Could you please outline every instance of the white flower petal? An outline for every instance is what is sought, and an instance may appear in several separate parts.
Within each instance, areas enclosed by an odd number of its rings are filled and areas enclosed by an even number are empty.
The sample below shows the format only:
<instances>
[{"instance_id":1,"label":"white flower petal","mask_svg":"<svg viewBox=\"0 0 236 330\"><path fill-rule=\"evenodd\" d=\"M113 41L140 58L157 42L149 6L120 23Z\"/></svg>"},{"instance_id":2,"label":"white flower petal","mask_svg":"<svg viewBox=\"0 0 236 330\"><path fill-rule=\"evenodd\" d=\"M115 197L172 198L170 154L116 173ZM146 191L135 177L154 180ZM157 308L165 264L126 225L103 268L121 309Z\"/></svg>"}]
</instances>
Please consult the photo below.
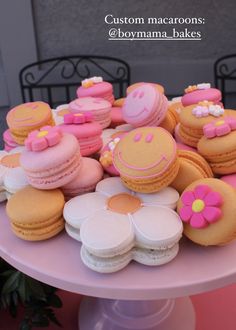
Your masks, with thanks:
<instances>
[{"instance_id":1,"label":"white flower petal","mask_svg":"<svg viewBox=\"0 0 236 330\"><path fill-rule=\"evenodd\" d=\"M128 216L121 214L112 212L108 210L102 210L97 212L81 225L80 234L81 240L87 250L97 256L106 257L114 256L125 253L133 247L134 243L134 233L132 223Z\"/></svg>"},{"instance_id":2,"label":"white flower petal","mask_svg":"<svg viewBox=\"0 0 236 330\"><path fill-rule=\"evenodd\" d=\"M23 188L29 184L26 174L22 167L15 167L17 168L12 168L5 173L3 180L3 184L6 190L12 194Z\"/></svg>"},{"instance_id":3,"label":"white flower petal","mask_svg":"<svg viewBox=\"0 0 236 330\"><path fill-rule=\"evenodd\" d=\"M80 228L81 224L99 210L103 209L106 205L106 200L107 198L103 195L99 193L95 192L96 193L90 193L75 197L70 200L65 204L63 214L66 221L67 222L72 226L76 228Z\"/></svg>"},{"instance_id":4,"label":"white flower petal","mask_svg":"<svg viewBox=\"0 0 236 330\"><path fill-rule=\"evenodd\" d=\"M122 192L130 193L130 190L128 189L123 185L121 180L120 177L109 177L99 182L96 187L96 191L101 193L102 194L109 197L115 195L115 194L124 193Z\"/></svg>"},{"instance_id":5,"label":"white flower petal","mask_svg":"<svg viewBox=\"0 0 236 330\"><path fill-rule=\"evenodd\" d=\"M160 191L155 193L150 194L146 194L136 193L136 196L140 198L145 206L149 205L164 206L174 209L176 208L177 203L179 199L179 193L174 188L170 187L166 187Z\"/></svg>"},{"instance_id":6,"label":"white flower petal","mask_svg":"<svg viewBox=\"0 0 236 330\"><path fill-rule=\"evenodd\" d=\"M183 229L182 221L180 219L177 213L172 210L168 208L159 206L157 207L152 206L150 207L144 207L133 214L132 215L132 221L134 225L135 237L137 246L156 249L169 247L177 243L181 237Z\"/></svg>"}]
</instances>

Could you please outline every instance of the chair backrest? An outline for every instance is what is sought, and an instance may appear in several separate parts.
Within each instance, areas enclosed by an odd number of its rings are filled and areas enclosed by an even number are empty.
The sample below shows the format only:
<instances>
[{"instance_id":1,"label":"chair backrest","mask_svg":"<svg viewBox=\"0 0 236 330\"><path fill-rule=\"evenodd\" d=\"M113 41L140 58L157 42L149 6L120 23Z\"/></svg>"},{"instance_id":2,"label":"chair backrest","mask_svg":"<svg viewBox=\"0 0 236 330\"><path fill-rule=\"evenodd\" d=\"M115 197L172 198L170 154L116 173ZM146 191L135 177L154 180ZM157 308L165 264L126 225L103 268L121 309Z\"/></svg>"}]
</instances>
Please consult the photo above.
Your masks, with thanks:
<instances>
[{"instance_id":1,"label":"chair backrest","mask_svg":"<svg viewBox=\"0 0 236 330\"><path fill-rule=\"evenodd\" d=\"M226 96L226 95L230 90L229 88L227 92L228 83L226 86L226 82L232 81L236 81L236 54L232 54L230 55L224 56L218 59L214 64L214 72L215 86L221 90L222 94L222 100L224 104ZM233 90L236 91L236 89Z\"/></svg>"},{"instance_id":2,"label":"chair backrest","mask_svg":"<svg viewBox=\"0 0 236 330\"><path fill-rule=\"evenodd\" d=\"M130 83L130 67L125 61L116 58L104 56L83 55L71 56L54 58L32 63L22 68L19 74L20 84L23 102L30 102L38 100L42 100L49 103L52 108L60 104L67 103L76 98L76 90L82 80L94 76L102 76L104 80L113 84L114 92L116 98L119 98L125 95L126 89Z\"/></svg>"}]
</instances>

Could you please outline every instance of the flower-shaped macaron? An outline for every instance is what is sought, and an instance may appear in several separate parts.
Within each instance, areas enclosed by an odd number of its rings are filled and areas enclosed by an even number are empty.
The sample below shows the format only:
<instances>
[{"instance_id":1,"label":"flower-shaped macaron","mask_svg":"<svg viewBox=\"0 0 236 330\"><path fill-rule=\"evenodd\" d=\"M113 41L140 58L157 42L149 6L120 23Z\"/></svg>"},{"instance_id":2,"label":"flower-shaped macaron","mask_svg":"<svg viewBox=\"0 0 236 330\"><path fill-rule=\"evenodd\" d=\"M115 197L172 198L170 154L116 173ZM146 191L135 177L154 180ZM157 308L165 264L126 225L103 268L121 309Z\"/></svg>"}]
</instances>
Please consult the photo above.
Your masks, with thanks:
<instances>
[{"instance_id":1,"label":"flower-shaped macaron","mask_svg":"<svg viewBox=\"0 0 236 330\"><path fill-rule=\"evenodd\" d=\"M181 199L183 205L181 209L179 210L179 214L183 222L189 223L193 228L199 228L197 229L203 228L207 226L212 223L216 222L221 217L222 213L220 206L222 205L223 201L222 197L219 193L212 190L209 186L205 185L197 185L193 191L187 191L182 194Z\"/></svg>"},{"instance_id":2,"label":"flower-shaped macaron","mask_svg":"<svg viewBox=\"0 0 236 330\"><path fill-rule=\"evenodd\" d=\"M86 113L78 113L72 114L74 113L69 113L64 115L64 123L67 124L83 124L85 123L92 122L93 118L92 114L88 112Z\"/></svg>"},{"instance_id":3,"label":"flower-shaped macaron","mask_svg":"<svg viewBox=\"0 0 236 330\"><path fill-rule=\"evenodd\" d=\"M236 119L232 117L225 117L225 118L218 120L212 122L203 126L203 132L205 137L209 139L212 138L219 136L223 136L228 134L236 129Z\"/></svg>"},{"instance_id":4,"label":"flower-shaped macaron","mask_svg":"<svg viewBox=\"0 0 236 330\"><path fill-rule=\"evenodd\" d=\"M6 199L4 194L4 197L1 196L1 191L5 189L4 186L4 179L8 172L17 167L20 167L20 163L19 161L21 150L25 148L23 147L17 147L8 152L1 150L0 153L0 202Z\"/></svg>"},{"instance_id":5,"label":"flower-shaped macaron","mask_svg":"<svg viewBox=\"0 0 236 330\"><path fill-rule=\"evenodd\" d=\"M99 182L96 188L96 192L82 195L74 198L67 202L64 208L64 217L66 221L66 230L69 235L78 240L82 240L83 244L89 241L96 231L96 242L100 241L103 245L110 244L114 247L115 245L119 249L121 240L124 243L128 236L132 238L132 242L135 240L138 244L142 246L144 241L149 241L148 249L151 246L160 245L160 236L164 234L166 229L169 233L169 239L174 231L178 242L181 236L181 225L177 219L174 210L178 200L178 193L175 189L168 187L156 193L148 194L135 193L126 188L122 183L119 177L107 178ZM94 249L99 249L98 243L93 242ZM159 212L165 214L163 219L158 216ZM180 231L180 236L175 231L177 226ZM103 234L108 228L110 235ZM117 238L111 242L111 237ZM130 247L131 242L127 245Z\"/></svg>"},{"instance_id":6,"label":"flower-shaped macaron","mask_svg":"<svg viewBox=\"0 0 236 330\"><path fill-rule=\"evenodd\" d=\"M25 141L25 146L28 150L33 151L41 151L47 148L55 145L59 143L61 139L62 135L62 133L59 127L57 126L45 126L37 130L33 131L30 133Z\"/></svg>"}]
</instances>

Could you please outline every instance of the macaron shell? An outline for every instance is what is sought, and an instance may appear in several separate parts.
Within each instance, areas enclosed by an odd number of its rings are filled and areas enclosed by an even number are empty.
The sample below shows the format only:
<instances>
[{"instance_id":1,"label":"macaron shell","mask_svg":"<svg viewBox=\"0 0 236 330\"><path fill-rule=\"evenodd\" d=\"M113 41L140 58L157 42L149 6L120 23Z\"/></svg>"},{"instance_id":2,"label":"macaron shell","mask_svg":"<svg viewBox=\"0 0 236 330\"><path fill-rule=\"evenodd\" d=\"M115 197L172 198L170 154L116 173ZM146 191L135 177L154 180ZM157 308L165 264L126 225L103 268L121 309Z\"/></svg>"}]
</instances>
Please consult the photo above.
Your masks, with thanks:
<instances>
[{"instance_id":1,"label":"macaron shell","mask_svg":"<svg viewBox=\"0 0 236 330\"><path fill-rule=\"evenodd\" d=\"M83 193L94 191L98 182L102 179L103 175L103 171L102 167L99 162L94 159L85 157L83 157L80 171L75 179L67 184L61 188L63 192L65 195L74 196Z\"/></svg>"},{"instance_id":2,"label":"macaron shell","mask_svg":"<svg viewBox=\"0 0 236 330\"><path fill-rule=\"evenodd\" d=\"M122 176L129 177L135 179L141 179L159 176L165 172L175 161L176 157L176 144L172 136L165 130L159 127L142 127L131 131L124 136L116 146L113 153L113 162L116 169L120 172Z\"/></svg>"},{"instance_id":3,"label":"macaron shell","mask_svg":"<svg viewBox=\"0 0 236 330\"><path fill-rule=\"evenodd\" d=\"M51 109L47 103L38 101L36 102L31 102L22 104L15 107L9 111L6 118L7 122L8 125L10 129L25 128L35 126L37 127L45 122L49 121L52 117L51 116Z\"/></svg>"},{"instance_id":4,"label":"macaron shell","mask_svg":"<svg viewBox=\"0 0 236 330\"><path fill-rule=\"evenodd\" d=\"M215 103L221 102L220 101L222 97L221 92L221 91L217 89L213 88L209 88L209 89L196 90L192 92L188 93L187 93L182 97L181 101L184 107L192 104L195 104L201 101L208 100L206 101L211 101Z\"/></svg>"},{"instance_id":5,"label":"macaron shell","mask_svg":"<svg viewBox=\"0 0 236 330\"><path fill-rule=\"evenodd\" d=\"M195 181L183 191L193 191L196 186L201 185L207 185L214 191L220 193L223 199L223 203L221 207L222 215L220 219L214 223L212 223L206 227L201 229L197 229L192 227L188 224L184 224L184 233L189 239L198 244L206 246L213 245L222 245L226 244L235 239L236 235L236 202L235 204L236 196L236 190L226 183L221 180L212 178L208 178ZM177 209L179 214L179 212L183 205L181 198L180 198Z\"/></svg>"},{"instance_id":6,"label":"macaron shell","mask_svg":"<svg viewBox=\"0 0 236 330\"><path fill-rule=\"evenodd\" d=\"M179 171L176 177L172 183L171 184L172 187L176 189L179 193L182 193L186 187L187 187L196 180L210 177L214 177L211 169L205 159L195 152L184 150L186 151L179 150L178 153L180 162L180 166Z\"/></svg>"},{"instance_id":7,"label":"macaron shell","mask_svg":"<svg viewBox=\"0 0 236 330\"><path fill-rule=\"evenodd\" d=\"M157 91L163 94L164 94L165 91L163 86L159 84L155 83L143 82L138 82L136 83L135 83L129 86L126 91L127 95L131 93L132 91L141 86L145 84L148 84L153 86L153 87L157 89Z\"/></svg>"},{"instance_id":8,"label":"macaron shell","mask_svg":"<svg viewBox=\"0 0 236 330\"><path fill-rule=\"evenodd\" d=\"M76 93L78 98L82 97L86 97L90 96L95 97L100 97L100 95L113 94L113 87L111 83L103 81L103 82L93 84L93 85L89 87L85 87L81 86L77 89Z\"/></svg>"},{"instance_id":9,"label":"macaron shell","mask_svg":"<svg viewBox=\"0 0 236 330\"><path fill-rule=\"evenodd\" d=\"M7 214L10 219L13 230L18 237L28 240L42 240L53 236L64 228L64 222L62 218L64 203L64 197L61 191L58 189L47 191L38 190L30 186L28 186L16 192L7 202L6 209Z\"/></svg>"},{"instance_id":10,"label":"macaron shell","mask_svg":"<svg viewBox=\"0 0 236 330\"><path fill-rule=\"evenodd\" d=\"M232 174L236 172L236 131L232 131L230 134L219 137L211 138L213 139L207 139L204 135L199 141L197 147L198 147L198 151L203 157L207 159L212 169L215 174Z\"/></svg>"}]
</instances>

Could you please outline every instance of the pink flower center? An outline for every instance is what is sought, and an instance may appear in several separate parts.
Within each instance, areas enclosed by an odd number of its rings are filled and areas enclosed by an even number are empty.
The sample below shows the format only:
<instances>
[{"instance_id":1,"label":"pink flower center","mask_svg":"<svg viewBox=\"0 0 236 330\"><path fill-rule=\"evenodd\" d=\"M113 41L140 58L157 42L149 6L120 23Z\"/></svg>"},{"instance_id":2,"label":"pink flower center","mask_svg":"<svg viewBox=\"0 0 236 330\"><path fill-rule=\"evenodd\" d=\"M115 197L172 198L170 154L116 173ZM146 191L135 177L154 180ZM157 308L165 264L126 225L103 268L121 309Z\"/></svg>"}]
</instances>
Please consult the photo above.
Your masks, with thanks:
<instances>
[{"instance_id":1,"label":"pink flower center","mask_svg":"<svg viewBox=\"0 0 236 330\"><path fill-rule=\"evenodd\" d=\"M204 209L205 205L204 201L200 199L196 199L192 204L192 211L196 213L198 213L202 211Z\"/></svg>"}]
</instances>

